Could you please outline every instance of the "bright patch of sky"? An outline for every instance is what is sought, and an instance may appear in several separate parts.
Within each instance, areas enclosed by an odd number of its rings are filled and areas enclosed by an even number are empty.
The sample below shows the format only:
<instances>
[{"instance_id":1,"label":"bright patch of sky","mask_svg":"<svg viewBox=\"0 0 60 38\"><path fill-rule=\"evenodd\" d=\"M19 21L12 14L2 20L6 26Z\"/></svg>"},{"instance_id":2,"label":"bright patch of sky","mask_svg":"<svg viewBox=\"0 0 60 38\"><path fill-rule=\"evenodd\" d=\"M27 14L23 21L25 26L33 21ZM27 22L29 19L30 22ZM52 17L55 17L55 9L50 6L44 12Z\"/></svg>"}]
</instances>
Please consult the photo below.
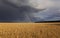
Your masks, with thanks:
<instances>
[{"instance_id":1,"label":"bright patch of sky","mask_svg":"<svg viewBox=\"0 0 60 38\"><path fill-rule=\"evenodd\" d=\"M56 7L60 7L60 0L31 0L33 1L29 0L30 4L35 7L38 8L45 8L55 6Z\"/></svg>"}]
</instances>

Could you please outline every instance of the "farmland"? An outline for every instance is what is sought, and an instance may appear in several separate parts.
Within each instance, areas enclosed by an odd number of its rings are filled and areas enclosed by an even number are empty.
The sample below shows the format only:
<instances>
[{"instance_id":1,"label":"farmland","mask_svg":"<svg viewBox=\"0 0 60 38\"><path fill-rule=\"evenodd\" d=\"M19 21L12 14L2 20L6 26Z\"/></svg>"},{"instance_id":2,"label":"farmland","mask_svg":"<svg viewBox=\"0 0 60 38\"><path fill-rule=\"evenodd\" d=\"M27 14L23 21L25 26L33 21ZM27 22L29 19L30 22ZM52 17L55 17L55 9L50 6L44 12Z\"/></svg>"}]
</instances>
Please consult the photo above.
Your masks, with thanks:
<instances>
[{"instance_id":1,"label":"farmland","mask_svg":"<svg viewBox=\"0 0 60 38\"><path fill-rule=\"evenodd\" d=\"M41 24L35 23L37 24L31 23L26 23L28 24L24 23L3 23L5 24L1 23L0 24L0 38L60 38L60 25L59 27L60 24L58 24L54 23L56 24L52 23L53 24L49 23L45 24L46 23L39 23Z\"/></svg>"}]
</instances>

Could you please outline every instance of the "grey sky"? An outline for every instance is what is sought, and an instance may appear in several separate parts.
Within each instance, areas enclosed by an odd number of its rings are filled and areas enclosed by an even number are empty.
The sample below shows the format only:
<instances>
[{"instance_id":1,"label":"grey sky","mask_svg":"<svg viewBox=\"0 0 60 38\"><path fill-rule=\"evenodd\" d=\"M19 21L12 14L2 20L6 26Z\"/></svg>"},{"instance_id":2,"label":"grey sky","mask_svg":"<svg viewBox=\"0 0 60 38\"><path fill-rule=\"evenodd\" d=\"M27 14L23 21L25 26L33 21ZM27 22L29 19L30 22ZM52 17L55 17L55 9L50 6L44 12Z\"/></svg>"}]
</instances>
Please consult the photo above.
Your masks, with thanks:
<instances>
[{"instance_id":1,"label":"grey sky","mask_svg":"<svg viewBox=\"0 0 60 38\"><path fill-rule=\"evenodd\" d=\"M25 16L29 16L30 19L33 21L57 20L57 19L59 20L60 19L60 1L59 0L26 0L26 1L25 0L9 0L10 3L12 3L12 4L16 4L17 6L22 6L23 5L22 9L21 7L19 7L19 10L14 7L14 8L13 7L6 4L7 5L3 4L3 6L0 5L0 8L2 8L0 10L2 9L1 17L2 16L1 18L3 17L4 18L9 16L6 16L6 13L7 13L7 15L10 15L9 17L13 18L13 19L16 19L16 17L18 17L18 22L21 18L20 17L23 16L23 20L24 20L24 18L28 19L28 17ZM43 9L46 8L46 10L37 12L36 13L30 10L29 6L31 6L32 10L34 10L32 7L37 8L37 9ZM24 5L28 5L28 7L24 7ZM26 11L28 15L26 15ZM25 11L24 9L26 9ZM6 11L6 13L4 11ZM13 11L12 13L11 11ZM4 16L2 16L3 14ZM8 18L5 18L8 19ZM5 10L5 9L7 9ZM12 15L12 14L14 14ZM16 15L14 16L14 15ZM0 3L1 4L1 3ZM5 9L4 8L5 8ZM28 8L28 9L27 9ZM8 10L8 11L7 10ZM1 12L1 11L0 11ZM9 12L10 11L10 12ZM31 12L30 12L31 11ZM28 14L29 13L29 14ZM13 16L13 17L12 16ZM22 20L21 21L22 21ZM27 20L26 20L27 21Z\"/></svg>"}]
</instances>

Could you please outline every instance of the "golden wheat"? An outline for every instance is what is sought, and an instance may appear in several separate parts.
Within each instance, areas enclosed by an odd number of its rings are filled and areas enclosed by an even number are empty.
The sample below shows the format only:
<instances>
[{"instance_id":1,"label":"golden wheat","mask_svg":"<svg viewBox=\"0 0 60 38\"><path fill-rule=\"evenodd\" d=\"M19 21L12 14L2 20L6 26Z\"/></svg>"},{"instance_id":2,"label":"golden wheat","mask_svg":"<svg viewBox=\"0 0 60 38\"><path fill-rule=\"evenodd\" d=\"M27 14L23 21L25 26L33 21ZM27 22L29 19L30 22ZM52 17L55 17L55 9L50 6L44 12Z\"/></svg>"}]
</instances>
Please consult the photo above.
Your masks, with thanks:
<instances>
[{"instance_id":1,"label":"golden wheat","mask_svg":"<svg viewBox=\"0 0 60 38\"><path fill-rule=\"evenodd\" d=\"M38 24L30 23L32 24L26 23L28 24L23 23L25 24L22 23L18 24L20 23L16 24L18 23L15 24L11 23L10 25L9 23L3 24L4 23L0 24L0 38L60 38L60 25L59 27L60 24Z\"/></svg>"}]
</instances>

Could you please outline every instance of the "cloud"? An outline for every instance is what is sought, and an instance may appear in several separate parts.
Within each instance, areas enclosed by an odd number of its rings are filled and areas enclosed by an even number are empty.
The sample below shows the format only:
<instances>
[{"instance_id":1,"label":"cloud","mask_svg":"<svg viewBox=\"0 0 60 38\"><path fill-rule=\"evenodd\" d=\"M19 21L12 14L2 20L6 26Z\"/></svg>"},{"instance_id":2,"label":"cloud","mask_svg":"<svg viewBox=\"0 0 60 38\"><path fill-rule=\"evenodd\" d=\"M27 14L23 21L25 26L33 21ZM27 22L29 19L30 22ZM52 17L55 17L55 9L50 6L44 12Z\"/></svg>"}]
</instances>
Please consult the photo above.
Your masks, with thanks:
<instances>
[{"instance_id":1,"label":"cloud","mask_svg":"<svg viewBox=\"0 0 60 38\"><path fill-rule=\"evenodd\" d=\"M29 4L34 7L37 8L45 8L49 7L53 5L53 2L48 0L29 0Z\"/></svg>"},{"instance_id":2,"label":"cloud","mask_svg":"<svg viewBox=\"0 0 60 38\"><path fill-rule=\"evenodd\" d=\"M31 21L53 21L60 20L60 13L57 9L53 8L54 9L48 9L48 10L37 13L32 14L35 16L32 16L32 20L34 18L36 19Z\"/></svg>"},{"instance_id":3,"label":"cloud","mask_svg":"<svg viewBox=\"0 0 60 38\"><path fill-rule=\"evenodd\" d=\"M27 5L40 9L52 7L60 7L59 3L60 5L60 0L6 0L8 1L17 5L17 6L26 5Z\"/></svg>"},{"instance_id":4,"label":"cloud","mask_svg":"<svg viewBox=\"0 0 60 38\"><path fill-rule=\"evenodd\" d=\"M30 5L36 8L41 9L39 8L44 8L55 7L60 7L59 3L60 5L60 0L29 0Z\"/></svg>"}]
</instances>

